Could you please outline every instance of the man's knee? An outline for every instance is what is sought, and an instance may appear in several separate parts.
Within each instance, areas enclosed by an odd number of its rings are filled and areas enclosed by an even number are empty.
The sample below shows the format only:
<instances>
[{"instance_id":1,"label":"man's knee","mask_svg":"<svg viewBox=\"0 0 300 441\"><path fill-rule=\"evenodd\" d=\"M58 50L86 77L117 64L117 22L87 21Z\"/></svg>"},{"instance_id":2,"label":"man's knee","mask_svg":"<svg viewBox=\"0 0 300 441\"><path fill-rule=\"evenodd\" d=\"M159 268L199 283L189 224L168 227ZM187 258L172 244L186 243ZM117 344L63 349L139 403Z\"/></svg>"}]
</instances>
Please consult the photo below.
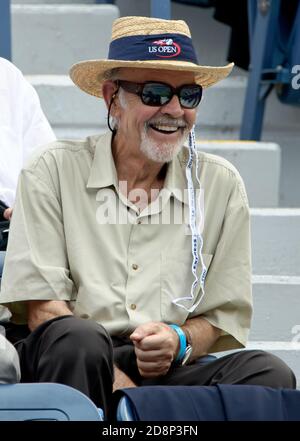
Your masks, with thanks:
<instances>
[{"instance_id":1,"label":"man's knee","mask_svg":"<svg viewBox=\"0 0 300 441\"><path fill-rule=\"evenodd\" d=\"M273 354L266 352L261 351L263 359L264 359L265 363L269 365L271 373L270 376L273 380L273 387L291 388L294 389L296 388L296 379L294 374L291 368L281 359Z\"/></svg>"},{"instance_id":2,"label":"man's knee","mask_svg":"<svg viewBox=\"0 0 300 441\"><path fill-rule=\"evenodd\" d=\"M282 360L278 357L268 352L258 350L256 351L245 351L250 357L249 361L252 360L256 371L258 376L260 376L263 380L263 385L272 387L277 388L287 388L296 389L296 379L294 374L290 367Z\"/></svg>"},{"instance_id":3,"label":"man's knee","mask_svg":"<svg viewBox=\"0 0 300 441\"><path fill-rule=\"evenodd\" d=\"M54 351L56 356L71 360L77 358L78 356L85 357L86 361L93 362L99 362L99 359L106 359L112 364L112 346L111 339L105 328L95 322L70 316L52 322L45 330L42 337L41 349L48 348Z\"/></svg>"}]
</instances>

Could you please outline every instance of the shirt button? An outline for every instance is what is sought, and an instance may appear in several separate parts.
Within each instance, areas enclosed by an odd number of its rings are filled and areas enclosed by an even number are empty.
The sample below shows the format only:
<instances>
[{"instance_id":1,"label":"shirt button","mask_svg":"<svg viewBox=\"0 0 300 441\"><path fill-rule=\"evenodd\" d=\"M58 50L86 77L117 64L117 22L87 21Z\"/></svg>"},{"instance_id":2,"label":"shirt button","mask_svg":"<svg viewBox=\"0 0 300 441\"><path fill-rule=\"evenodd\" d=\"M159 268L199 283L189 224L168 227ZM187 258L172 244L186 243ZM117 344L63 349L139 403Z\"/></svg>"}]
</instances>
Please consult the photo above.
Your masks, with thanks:
<instances>
[{"instance_id":1,"label":"shirt button","mask_svg":"<svg viewBox=\"0 0 300 441\"><path fill-rule=\"evenodd\" d=\"M136 264L132 264L132 268L133 270L137 270L138 269L138 265Z\"/></svg>"},{"instance_id":2,"label":"shirt button","mask_svg":"<svg viewBox=\"0 0 300 441\"><path fill-rule=\"evenodd\" d=\"M133 311L134 310L136 309L136 304L131 304L130 307Z\"/></svg>"}]
</instances>

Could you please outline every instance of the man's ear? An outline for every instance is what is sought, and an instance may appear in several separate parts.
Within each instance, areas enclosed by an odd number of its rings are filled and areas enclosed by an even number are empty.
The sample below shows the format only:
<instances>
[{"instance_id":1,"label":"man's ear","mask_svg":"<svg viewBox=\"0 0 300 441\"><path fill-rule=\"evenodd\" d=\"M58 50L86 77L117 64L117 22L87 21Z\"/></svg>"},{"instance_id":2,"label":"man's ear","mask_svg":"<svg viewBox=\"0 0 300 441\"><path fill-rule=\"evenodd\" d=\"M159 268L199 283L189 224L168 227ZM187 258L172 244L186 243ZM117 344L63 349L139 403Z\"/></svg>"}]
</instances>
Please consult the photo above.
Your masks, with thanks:
<instances>
[{"instance_id":1,"label":"man's ear","mask_svg":"<svg viewBox=\"0 0 300 441\"><path fill-rule=\"evenodd\" d=\"M116 84L112 81L110 80L108 80L104 82L102 86L102 91L103 97L105 101L107 109L108 109L112 99L117 90Z\"/></svg>"}]
</instances>

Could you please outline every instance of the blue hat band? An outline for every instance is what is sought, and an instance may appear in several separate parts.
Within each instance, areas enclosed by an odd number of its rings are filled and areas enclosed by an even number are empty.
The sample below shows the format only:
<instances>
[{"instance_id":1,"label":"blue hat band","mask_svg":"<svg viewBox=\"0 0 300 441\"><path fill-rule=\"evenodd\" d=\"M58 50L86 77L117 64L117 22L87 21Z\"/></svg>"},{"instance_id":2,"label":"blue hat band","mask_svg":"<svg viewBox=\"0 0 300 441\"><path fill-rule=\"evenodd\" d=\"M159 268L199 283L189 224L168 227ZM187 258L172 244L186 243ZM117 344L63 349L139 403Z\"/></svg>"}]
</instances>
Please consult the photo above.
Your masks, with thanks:
<instances>
[{"instance_id":1,"label":"blue hat band","mask_svg":"<svg viewBox=\"0 0 300 441\"><path fill-rule=\"evenodd\" d=\"M134 61L155 60L186 61L198 64L196 54L190 38L181 34L159 34L155 35L143 35L123 37L113 40L110 45L108 59L115 60Z\"/></svg>"}]
</instances>

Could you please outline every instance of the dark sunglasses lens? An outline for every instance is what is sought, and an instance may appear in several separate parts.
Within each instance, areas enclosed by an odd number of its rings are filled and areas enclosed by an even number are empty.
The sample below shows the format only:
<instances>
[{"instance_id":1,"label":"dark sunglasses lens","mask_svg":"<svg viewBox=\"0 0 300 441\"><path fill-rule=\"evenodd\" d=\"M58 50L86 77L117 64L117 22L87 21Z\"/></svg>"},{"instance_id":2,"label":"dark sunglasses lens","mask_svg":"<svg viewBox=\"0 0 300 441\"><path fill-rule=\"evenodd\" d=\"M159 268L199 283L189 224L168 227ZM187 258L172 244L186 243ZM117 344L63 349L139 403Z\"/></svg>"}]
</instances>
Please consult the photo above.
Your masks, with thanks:
<instances>
[{"instance_id":1,"label":"dark sunglasses lens","mask_svg":"<svg viewBox=\"0 0 300 441\"><path fill-rule=\"evenodd\" d=\"M144 85L141 97L144 104L152 106L161 106L165 104L170 101L172 94L171 88L164 84L156 83L148 83Z\"/></svg>"},{"instance_id":2,"label":"dark sunglasses lens","mask_svg":"<svg viewBox=\"0 0 300 441\"><path fill-rule=\"evenodd\" d=\"M183 107L191 109L196 107L199 105L202 95L202 88L199 84L194 86L183 86L180 91L180 102L182 106Z\"/></svg>"}]
</instances>

